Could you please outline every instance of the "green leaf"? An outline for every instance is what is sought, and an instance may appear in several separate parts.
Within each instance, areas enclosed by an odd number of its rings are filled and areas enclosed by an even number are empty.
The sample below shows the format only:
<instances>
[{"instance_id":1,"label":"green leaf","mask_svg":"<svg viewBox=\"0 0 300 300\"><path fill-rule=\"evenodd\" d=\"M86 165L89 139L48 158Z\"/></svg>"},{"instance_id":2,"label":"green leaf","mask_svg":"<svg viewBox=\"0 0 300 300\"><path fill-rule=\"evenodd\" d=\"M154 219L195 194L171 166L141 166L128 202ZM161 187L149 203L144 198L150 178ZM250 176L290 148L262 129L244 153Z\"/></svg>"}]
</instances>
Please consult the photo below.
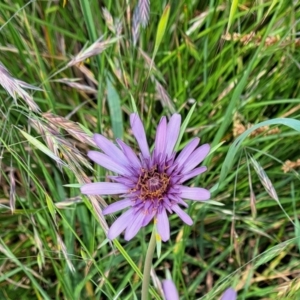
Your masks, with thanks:
<instances>
[{"instance_id":1,"label":"green leaf","mask_svg":"<svg viewBox=\"0 0 300 300\"><path fill-rule=\"evenodd\" d=\"M24 137L33 145L45 154L57 162L63 165L65 165L65 163L57 156L48 148L42 143L34 137L30 135L24 131L20 129L19 130Z\"/></svg>"},{"instance_id":2,"label":"green leaf","mask_svg":"<svg viewBox=\"0 0 300 300\"><path fill-rule=\"evenodd\" d=\"M166 30L167 24L169 19L170 9L170 4L167 4L160 19L157 30L154 49L152 60L153 62L155 57L157 53L157 52L162 40Z\"/></svg>"},{"instance_id":3,"label":"green leaf","mask_svg":"<svg viewBox=\"0 0 300 300\"><path fill-rule=\"evenodd\" d=\"M240 1L237 0L233 0L230 8L230 11L228 23L226 31L228 33L229 30L233 22L236 11L238 6L238 2Z\"/></svg>"},{"instance_id":4,"label":"green leaf","mask_svg":"<svg viewBox=\"0 0 300 300\"><path fill-rule=\"evenodd\" d=\"M180 146L181 141L184 133L191 118L194 111L195 107L197 103L194 103L189 112L187 116L181 126L179 135L178 139L176 143L175 150L177 151L179 146Z\"/></svg>"},{"instance_id":5,"label":"green leaf","mask_svg":"<svg viewBox=\"0 0 300 300\"><path fill-rule=\"evenodd\" d=\"M218 206L224 206L224 204L223 203L212 200L209 200L204 203L206 204Z\"/></svg>"},{"instance_id":6,"label":"green leaf","mask_svg":"<svg viewBox=\"0 0 300 300\"><path fill-rule=\"evenodd\" d=\"M293 248L296 239L294 238L289 240L288 240L279 244L264 252L255 263L254 266L256 268L260 266L261 265L265 264L277 256L279 256L282 252L287 251L285 252L290 252L290 246L292 246Z\"/></svg>"},{"instance_id":7,"label":"green leaf","mask_svg":"<svg viewBox=\"0 0 300 300\"><path fill-rule=\"evenodd\" d=\"M119 138L122 139L123 135L123 127L122 114L120 100L119 96L117 92L109 78L107 78L107 89L108 105L109 107L111 120L112 128L115 138Z\"/></svg>"},{"instance_id":8,"label":"green leaf","mask_svg":"<svg viewBox=\"0 0 300 300\"><path fill-rule=\"evenodd\" d=\"M46 200L47 206L49 210L50 214L51 214L54 221L55 223L55 216L56 212L55 207L52 201L52 200L48 194L44 195L46 196Z\"/></svg>"},{"instance_id":9,"label":"green leaf","mask_svg":"<svg viewBox=\"0 0 300 300\"><path fill-rule=\"evenodd\" d=\"M134 97L133 97L131 93L130 94L130 100L132 107L133 112L136 113L138 112Z\"/></svg>"},{"instance_id":10,"label":"green leaf","mask_svg":"<svg viewBox=\"0 0 300 300\"><path fill-rule=\"evenodd\" d=\"M86 127L80 123L77 122L77 125L88 135L92 137L93 135L93 133Z\"/></svg>"},{"instance_id":11,"label":"green leaf","mask_svg":"<svg viewBox=\"0 0 300 300\"><path fill-rule=\"evenodd\" d=\"M84 184L75 183L73 184L68 184L62 186L73 188L79 188Z\"/></svg>"}]
</instances>

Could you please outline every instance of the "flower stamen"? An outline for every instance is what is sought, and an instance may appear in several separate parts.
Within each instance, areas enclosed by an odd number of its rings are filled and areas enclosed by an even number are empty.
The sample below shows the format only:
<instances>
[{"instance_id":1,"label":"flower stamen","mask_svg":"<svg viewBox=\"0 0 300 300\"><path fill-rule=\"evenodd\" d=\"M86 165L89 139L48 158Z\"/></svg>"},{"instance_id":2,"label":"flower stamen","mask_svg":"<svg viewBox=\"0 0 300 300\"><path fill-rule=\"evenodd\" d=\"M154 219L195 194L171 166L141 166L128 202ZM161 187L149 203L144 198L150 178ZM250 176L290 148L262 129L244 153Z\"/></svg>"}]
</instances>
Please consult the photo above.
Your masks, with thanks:
<instances>
[{"instance_id":1,"label":"flower stamen","mask_svg":"<svg viewBox=\"0 0 300 300\"><path fill-rule=\"evenodd\" d=\"M140 191L139 198L144 201L148 200L152 201L156 199L159 200L163 200L164 196L168 190L169 186L170 179L168 175L163 172L159 172L156 165L149 170L142 168L137 184L133 189L129 192Z\"/></svg>"}]
</instances>

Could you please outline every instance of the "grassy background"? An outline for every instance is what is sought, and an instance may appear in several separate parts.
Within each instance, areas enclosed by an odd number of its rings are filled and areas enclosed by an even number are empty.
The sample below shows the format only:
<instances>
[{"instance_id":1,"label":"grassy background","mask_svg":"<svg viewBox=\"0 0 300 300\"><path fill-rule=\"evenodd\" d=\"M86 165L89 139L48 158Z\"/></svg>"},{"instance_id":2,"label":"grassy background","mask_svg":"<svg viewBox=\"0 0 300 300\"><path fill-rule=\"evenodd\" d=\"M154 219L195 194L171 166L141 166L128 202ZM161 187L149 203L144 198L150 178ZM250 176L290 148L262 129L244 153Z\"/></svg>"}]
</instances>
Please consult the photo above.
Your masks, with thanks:
<instances>
[{"instance_id":1,"label":"grassy background","mask_svg":"<svg viewBox=\"0 0 300 300\"><path fill-rule=\"evenodd\" d=\"M175 216L171 216L171 240L163 244L161 257L154 260L156 278L165 279L165 270L169 269L183 299L217 299L226 287L231 286L238 290L239 299L300 299L299 265L300 229L298 218L300 208L299 175L299 112L300 108L299 87L299 5L294 1L172 1L165 33L158 24L164 20L165 1L151 0L150 21L146 28L140 28L139 39L133 21L133 14L137 1L88 0L76 1L44 1L4 0L0 2L0 60L14 77L43 89L32 94L41 112L31 111L27 102L19 98L15 102L1 87L0 94L0 163L0 299L139 299L141 287L140 273L152 226L143 229L130 243L120 239L112 245L105 239L104 230L107 226L99 208L115 199L83 198L75 184L105 179L106 171L90 164L85 153L94 147L90 135L96 131L112 138L120 137L131 145L135 145L129 126L129 114L136 109L143 120L151 144L160 117L177 111L185 118L193 110L179 149L195 136L213 145L214 150L206 162L208 172L191 183L212 189L212 199L221 205L192 203L188 210L195 224L188 228ZM81 56L100 37L99 52L75 64L73 59ZM239 143L232 144L247 128L265 121ZM288 159L294 163L287 173L282 170ZM152 285L153 299L160 299L160 292ZM111 15L111 19L103 11L104 7Z\"/></svg>"}]
</instances>

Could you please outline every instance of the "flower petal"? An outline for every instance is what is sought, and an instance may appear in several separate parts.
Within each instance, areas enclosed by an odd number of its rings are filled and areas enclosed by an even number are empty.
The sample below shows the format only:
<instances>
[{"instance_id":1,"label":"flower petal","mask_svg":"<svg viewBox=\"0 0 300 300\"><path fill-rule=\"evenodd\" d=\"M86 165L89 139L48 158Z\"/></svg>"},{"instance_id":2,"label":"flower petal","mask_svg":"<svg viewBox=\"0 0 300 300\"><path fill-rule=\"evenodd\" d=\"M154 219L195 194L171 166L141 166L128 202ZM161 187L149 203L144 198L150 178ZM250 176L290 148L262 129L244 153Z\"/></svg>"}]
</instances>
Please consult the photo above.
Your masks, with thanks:
<instances>
[{"instance_id":1,"label":"flower petal","mask_svg":"<svg viewBox=\"0 0 300 300\"><path fill-rule=\"evenodd\" d=\"M202 162L209 152L210 150L210 146L209 144L205 144L201 146L194 151L185 162L184 165L182 172L183 174L186 173L194 168Z\"/></svg>"},{"instance_id":2,"label":"flower petal","mask_svg":"<svg viewBox=\"0 0 300 300\"><path fill-rule=\"evenodd\" d=\"M155 152L156 156L165 152L166 140L167 126L167 122L166 117L162 117L158 126L157 129L155 141Z\"/></svg>"},{"instance_id":3,"label":"flower petal","mask_svg":"<svg viewBox=\"0 0 300 300\"><path fill-rule=\"evenodd\" d=\"M170 178L170 182L172 185L175 184L183 182L182 180L183 176L181 175L172 175Z\"/></svg>"},{"instance_id":4,"label":"flower petal","mask_svg":"<svg viewBox=\"0 0 300 300\"><path fill-rule=\"evenodd\" d=\"M137 141L142 154L144 158L148 158L150 157L150 153L147 141L145 132L144 127L142 123L140 118L139 118L138 114L134 113L130 115L130 121L132 130L135 137Z\"/></svg>"},{"instance_id":5,"label":"flower petal","mask_svg":"<svg viewBox=\"0 0 300 300\"><path fill-rule=\"evenodd\" d=\"M137 156L134 152L131 147L124 143L122 140L118 139L117 138L117 142L122 149L129 162L133 165L134 168L138 168L139 169L141 168L141 164Z\"/></svg>"},{"instance_id":6,"label":"flower petal","mask_svg":"<svg viewBox=\"0 0 300 300\"><path fill-rule=\"evenodd\" d=\"M195 138L189 142L183 149L178 156L175 161L178 165L178 167L182 166L189 157L191 154L195 149L199 143L200 139L199 138Z\"/></svg>"},{"instance_id":7,"label":"flower petal","mask_svg":"<svg viewBox=\"0 0 300 300\"><path fill-rule=\"evenodd\" d=\"M120 176L109 175L106 177L118 183L124 184L125 185L130 189L136 186L136 183L138 180L139 179L133 176L130 177Z\"/></svg>"},{"instance_id":8,"label":"flower petal","mask_svg":"<svg viewBox=\"0 0 300 300\"><path fill-rule=\"evenodd\" d=\"M165 209L163 207L162 211L157 214L157 230L161 238L164 242L170 239L170 230L168 217Z\"/></svg>"},{"instance_id":9,"label":"flower petal","mask_svg":"<svg viewBox=\"0 0 300 300\"><path fill-rule=\"evenodd\" d=\"M177 213L176 214L180 217L183 222L190 226L193 224L193 221L190 216L177 205L173 205L172 208L173 211Z\"/></svg>"},{"instance_id":10,"label":"flower petal","mask_svg":"<svg viewBox=\"0 0 300 300\"><path fill-rule=\"evenodd\" d=\"M107 155L113 159L120 164L127 165L128 165L128 161L126 157L122 151L112 142L103 136L99 134L94 134L93 138L98 147Z\"/></svg>"},{"instance_id":11,"label":"flower petal","mask_svg":"<svg viewBox=\"0 0 300 300\"><path fill-rule=\"evenodd\" d=\"M207 190L203 188L192 187L180 186L181 196L183 198L191 200L202 201L210 199L210 192Z\"/></svg>"},{"instance_id":12,"label":"flower petal","mask_svg":"<svg viewBox=\"0 0 300 300\"><path fill-rule=\"evenodd\" d=\"M108 239L112 240L114 239L121 234L121 232L125 230L125 229L132 221L134 216L133 215L133 209L129 209L118 218L115 221L109 229L109 230L107 235Z\"/></svg>"},{"instance_id":13,"label":"flower petal","mask_svg":"<svg viewBox=\"0 0 300 300\"><path fill-rule=\"evenodd\" d=\"M180 204L186 207L188 207L188 204L182 200L182 198L178 195L180 194L173 194L169 193L168 196L169 200L171 200L173 205L178 204Z\"/></svg>"},{"instance_id":14,"label":"flower petal","mask_svg":"<svg viewBox=\"0 0 300 300\"><path fill-rule=\"evenodd\" d=\"M155 209L154 211L153 209L151 212L146 214L142 224L142 227L144 227L148 225L151 220L152 220L156 213Z\"/></svg>"},{"instance_id":15,"label":"flower petal","mask_svg":"<svg viewBox=\"0 0 300 300\"><path fill-rule=\"evenodd\" d=\"M181 120L181 116L178 114L173 114L169 121L168 125L167 126L166 147L166 151L165 152L167 156L171 155L173 151L175 145L177 141L180 130Z\"/></svg>"},{"instance_id":16,"label":"flower petal","mask_svg":"<svg viewBox=\"0 0 300 300\"><path fill-rule=\"evenodd\" d=\"M179 297L178 292L175 285L173 281L169 279L167 279L162 281L162 286L164 294L164 296L165 300L179 300Z\"/></svg>"},{"instance_id":17,"label":"flower petal","mask_svg":"<svg viewBox=\"0 0 300 300\"><path fill-rule=\"evenodd\" d=\"M221 300L235 300L237 297L237 293L234 289L230 288L228 288L223 294L221 298Z\"/></svg>"},{"instance_id":18,"label":"flower petal","mask_svg":"<svg viewBox=\"0 0 300 300\"><path fill-rule=\"evenodd\" d=\"M130 240L136 235L141 228L143 223L143 221L145 217L145 216L142 212L138 213L140 212L136 213L135 214L131 223L127 228L125 232L125 240L129 241Z\"/></svg>"},{"instance_id":19,"label":"flower petal","mask_svg":"<svg viewBox=\"0 0 300 300\"><path fill-rule=\"evenodd\" d=\"M104 215L111 214L128 207L132 205L132 200L130 199L125 199L113 203L104 208L102 212L103 214Z\"/></svg>"},{"instance_id":20,"label":"flower petal","mask_svg":"<svg viewBox=\"0 0 300 300\"><path fill-rule=\"evenodd\" d=\"M185 174L180 180L181 184L182 183L194 177L195 177L204 172L207 170L207 167L203 166L202 167L196 168L193 170Z\"/></svg>"},{"instance_id":21,"label":"flower petal","mask_svg":"<svg viewBox=\"0 0 300 300\"><path fill-rule=\"evenodd\" d=\"M130 170L124 166L119 164L113 160L113 159L106 155L102 153L95 151L89 151L88 153L88 157L95 162L101 166L107 169L122 175L131 175Z\"/></svg>"},{"instance_id":22,"label":"flower petal","mask_svg":"<svg viewBox=\"0 0 300 300\"><path fill-rule=\"evenodd\" d=\"M178 205L179 204L185 207L188 207L188 205L184 200L180 198L178 201Z\"/></svg>"},{"instance_id":23,"label":"flower petal","mask_svg":"<svg viewBox=\"0 0 300 300\"><path fill-rule=\"evenodd\" d=\"M79 189L81 189L81 193L89 195L107 195L122 194L128 192L128 187L125 185L119 183L103 182L97 182L93 183L89 183L84 185Z\"/></svg>"}]
</instances>

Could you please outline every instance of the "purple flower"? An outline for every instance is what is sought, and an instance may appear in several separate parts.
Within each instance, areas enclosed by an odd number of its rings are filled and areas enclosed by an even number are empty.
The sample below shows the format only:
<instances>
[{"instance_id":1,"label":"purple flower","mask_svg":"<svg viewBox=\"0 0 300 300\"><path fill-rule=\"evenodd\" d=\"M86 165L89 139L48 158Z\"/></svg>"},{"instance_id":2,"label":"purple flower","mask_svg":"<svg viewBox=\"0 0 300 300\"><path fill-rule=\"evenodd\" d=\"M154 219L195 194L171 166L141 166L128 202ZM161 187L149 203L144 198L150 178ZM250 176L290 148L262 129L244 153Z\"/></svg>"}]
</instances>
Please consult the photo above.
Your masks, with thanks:
<instances>
[{"instance_id":1,"label":"purple flower","mask_svg":"<svg viewBox=\"0 0 300 300\"><path fill-rule=\"evenodd\" d=\"M164 294L165 300L179 300L179 297L178 292L174 283L171 279L167 279L162 281L163 292Z\"/></svg>"},{"instance_id":2,"label":"purple flower","mask_svg":"<svg viewBox=\"0 0 300 300\"><path fill-rule=\"evenodd\" d=\"M237 293L234 289L230 288L228 288L223 294L221 298L221 300L235 300L237 297Z\"/></svg>"},{"instance_id":3,"label":"purple flower","mask_svg":"<svg viewBox=\"0 0 300 300\"><path fill-rule=\"evenodd\" d=\"M131 240L141 228L147 225L153 218L158 232L164 242L171 237L167 212L170 214L175 213L188 225L192 225L193 221L178 205L188 206L182 199L201 201L210 199L210 191L197 187L188 187L183 185L184 182L206 171L206 167L197 167L207 155L210 149L209 145L205 144L197 148L200 138L194 138L177 156L174 150L180 130L181 118L180 114L174 114L167 123L166 117L162 117L157 128L154 151L150 152L142 122L137 114L133 112L130 116L130 123L141 153L137 156L133 150L121 140L117 139L117 146L100 134L93 135L95 142L102 152L88 151L88 157L101 166L120 175L108 177L115 182L99 182L87 184L81 187L81 193L89 195L121 195L122 200L118 201L107 206L103 211L104 216L128 208L112 225L108 232L108 238L112 240L121 234L125 229L125 240Z\"/></svg>"},{"instance_id":4,"label":"purple flower","mask_svg":"<svg viewBox=\"0 0 300 300\"><path fill-rule=\"evenodd\" d=\"M171 279L165 279L167 280L163 280L162 284L165 300L179 300L179 297L178 292L174 283ZM231 288L228 288L223 294L221 298L221 300L236 300L237 298L237 294L235 290Z\"/></svg>"}]
</instances>

